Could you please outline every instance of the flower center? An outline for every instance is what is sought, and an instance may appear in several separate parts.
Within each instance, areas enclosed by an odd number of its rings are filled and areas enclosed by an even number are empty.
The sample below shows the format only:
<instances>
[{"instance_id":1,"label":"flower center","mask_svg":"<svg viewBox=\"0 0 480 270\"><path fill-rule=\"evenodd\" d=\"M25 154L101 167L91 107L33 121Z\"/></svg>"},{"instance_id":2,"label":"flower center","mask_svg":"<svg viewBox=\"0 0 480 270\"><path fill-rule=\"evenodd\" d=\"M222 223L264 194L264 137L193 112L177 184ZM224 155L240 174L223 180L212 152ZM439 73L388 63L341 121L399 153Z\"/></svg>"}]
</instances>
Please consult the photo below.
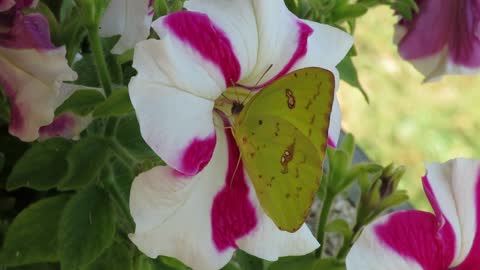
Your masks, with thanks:
<instances>
[{"instance_id":1,"label":"flower center","mask_svg":"<svg viewBox=\"0 0 480 270\"><path fill-rule=\"evenodd\" d=\"M253 97L254 93L252 91L242 87L234 86L236 87L231 87L226 89L221 96L219 96L215 102L214 108L223 112L229 119L234 118L238 116L250 99Z\"/></svg>"}]
</instances>

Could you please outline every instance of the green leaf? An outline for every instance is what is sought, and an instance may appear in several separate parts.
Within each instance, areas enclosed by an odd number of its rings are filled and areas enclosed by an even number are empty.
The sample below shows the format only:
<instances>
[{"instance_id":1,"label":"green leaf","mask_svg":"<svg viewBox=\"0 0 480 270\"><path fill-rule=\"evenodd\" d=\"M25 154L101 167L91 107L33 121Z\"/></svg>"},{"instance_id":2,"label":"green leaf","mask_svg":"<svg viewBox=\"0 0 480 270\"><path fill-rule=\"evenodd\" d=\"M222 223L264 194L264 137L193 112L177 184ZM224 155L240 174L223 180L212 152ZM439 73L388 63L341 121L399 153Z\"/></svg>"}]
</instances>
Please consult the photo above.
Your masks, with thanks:
<instances>
[{"instance_id":1,"label":"green leaf","mask_svg":"<svg viewBox=\"0 0 480 270\"><path fill-rule=\"evenodd\" d=\"M68 200L68 196L62 195L41 200L28 206L16 217L10 226L6 235L3 249L0 252L0 265L13 266L43 262L52 262L58 260L58 241L57 237L59 224L58 223L65 205Z\"/></svg>"},{"instance_id":2,"label":"green leaf","mask_svg":"<svg viewBox=\"0 0 480 270\"><path fill-rule=\"evenodd\" d=\"M129 97L128 91L125 87L124 89L115 90L109 98L102 103L98 105L93 113L94 117L122 116L130 113L134 111L134 110Z\"/></svg>"},{"instance_id":3,"label":"green leaf","mask_svg":"<svg viewBox=\"0 0 480 270\"><path fill-rule=\"evenodd\" d=\"M107 162L109 153L108 142L106 139L99 137L87 137L75 143L66 158L68 162L68 172L65 178L59 183L59 189L63 190L67 190L80 188L86 185L96 178L100 174L101 170Z\"/></svg>"},{"instance_id":4,"label":"green leaf","mask_svg":"<svg viewBox=\"0 0 480 270\"><path fill-rule=\"evenodd\" d=\"M391 8L395 10L395 12L408 21L412 20L413 18L414 13L419 11L418 5L417 5L415 0L397 0L392 3L391 4Z\"/></svg>"},{"instance_id":5,"label":"green leaf","mask_svg":"<svg viewBox=\"0 0 480 270\"><path fill-rule=\"evenodd\" d=\"M78 78L74 83L78 85L82 85L92 87L101 87L99 81L93 56L90 54L83 54L81 59L73 64L73 70L77 72Z\"/></svg>"},{"instance_id":6,"label":"green leaf","mask_svg":"<svg viewBox=\"0 0 480 270\"><path fill-rule=\"evenodd\" d=\"M345 263L341 262L331 258L325 258L327 259L323 259L316 261L312 269L313 270L345 270L346 268Z\"/></svg>"},{"instance_id":7,"label":"green leaf","mask_svg":"<svg viewBox=\"0 0 480 270\"><path fill-rule=\"evenodd\" d=\"M369 103L369 99L368 95L365 91L360 82L358 78L358 74L351 57L346 57L336 66L339 71L341 79L353 87L359 89L362 94L367 102L368 103Z\"/></svg>"},{"instance_id":8,"label":"green leaf","mask_svg":"<svg viewBox=\"0 0 480 270\"><path fill-rule=\"evenodd\" d=\"M409 198L408 194L404 190L400 190L395 192L383 200L381 202L376 212L375 211L375 216L376 216L387 210L400 204L408 200Z\"/></svg>"},{"instance_id":9,"label":"green leaf","mask_svg":"<svg viewBox=\"0 0 480 270\"><path fill-rule=\"evenodd\" d=\"M345 21L349 19L352 19L357 18L363 15L368 11L367 7L361 4L350 4L346 3L348 4L337 5L332 11L331 15L335 23L340 23Z\"/></svg>"},{"instance_id":10,"label":"green leaf","mask_svg":"<svg viewBox=\"0 0 480 270\"><path fill-rule=\"evenodd\" d=\"M242 270L262 270L263 268L263 260L260 259L241 250L237 250L235 254L235 258L239 265Z\"/></svg>"},{"instance_id":11,"label":"green leaf","mask_svg":"<svg viewBox=\"0 0 480 270\"><path fill-rule=\"evenodd\" d=\"M120 119L116 131L116 137L119 144L124 148L135 158L139 160L159 160L158 155L156 155L150 147L146 144L141 135L139 125L136 116L133 114L127 116Z\"/></svg>"},{"instance_id":12,"label":"green leaf","mask_svg":"<svg viewBox=\"0 0 480 270\"><path fill-rule=\"evenodd\" d=\"M59 138L55 138L43 142L34 144L18 161L15 165L7 181L7 189L10 190L16 189L22 187L32 188L38 190L47 190L57 186L57 185L66 174L68 165L65 159L66 156L71 147L71 143L69 141Z\"/></svg>"},{"instance_id":13,"label":"green leaf","mask_svg":"<svg viewBox=\"0 0 480 270\"><path fill-rule=\"evenodd\" d=\"M60 20L61 23L65 22L66 19L69 18L70 15L75 5L74 0L63 0L61 5L59 14Z\"/></svg>"},{"instance_id":14,"label":"green leaf","mask_svg":"<svg viewBox=\"0 0 480 270\"><path fill-rule=\"evenodd\" d=\"M311 270L315 263L315 256L314 256L310 254L308 255L302 256L282 257L277 261L272 263L268 269L269 270L294 270L292 269L299 270Z\"/></svg>"},{"instance_id":15,"label":"green leaf","mask_svg":"<svg viewBox=\"0 0 480 270\"><path fill-rule=\"evenodd\" d=\"M96 186L91 186L75 194L66 206L60 221L59 236L59 252L62 269L76 269L86 266L91 263L101 255L112 243L115 234L116 222L116 214L114 205L110 199L108 193Z\"/></svg>"},{"instance_id":16,"label":"green leaf","mask_svg":"<svg viewBox=\"0 0 480 270\"><path fill-rule=\"evenodd\" d=\"M38 264L32 264L14 267L8 267L7 270L58 270L59 268L57 264L53 263L40 263ZM1 268L0 268L0 269L4 270Z\"/></svg>"},{"instance_id":17,"label":"green leaf","mask_svg":"<svg viewBox=\"0 0 480 270\"><path fill-rule=\"evenodd\" d=\"M126 243L116 242L103 252L101 256L96 259L95 261L81 270L104 270L108 269L121 270L133 270L133 250L129 249Z\"/></svg>"},{"instance_id":18,"label":"green leaf","mask_svg":"<svg viewBox=\"0 0 480 270\"><path fill-rule=\"evenodd\" d=\"M222 268L220 269L223 270L240 270L240 268L239 268L232 263L229 263Z\"/></svg>"},{"instance_id":19,"label":"green leaf","mask_svg":"<svg viewBox=\"0 0 480 270\"><path fill-rule=\"evenodd\" d=\"M348 222L342 219L335 219L335 220L331 222L325 227L325 231L328 232L341 233L344 238L344 240L349 239L352 235L352 231Z\"/></svg>"},{"instance_id":20,"label":"green leaf","mask_svg":"<svg viewBox=\"0 0 480 270\"><path fill-rule=\"evenodd\" d=\"M87 115L95 109L95 106L105 100L105 97L99 91L92 89L85 89L83 90L78 90L73 93L68 99L64 101L62 105L58 107L55 111L55 115L59 115L63 113L68 111L73 112L80 115Z\"/></svg>"}]
</instances>

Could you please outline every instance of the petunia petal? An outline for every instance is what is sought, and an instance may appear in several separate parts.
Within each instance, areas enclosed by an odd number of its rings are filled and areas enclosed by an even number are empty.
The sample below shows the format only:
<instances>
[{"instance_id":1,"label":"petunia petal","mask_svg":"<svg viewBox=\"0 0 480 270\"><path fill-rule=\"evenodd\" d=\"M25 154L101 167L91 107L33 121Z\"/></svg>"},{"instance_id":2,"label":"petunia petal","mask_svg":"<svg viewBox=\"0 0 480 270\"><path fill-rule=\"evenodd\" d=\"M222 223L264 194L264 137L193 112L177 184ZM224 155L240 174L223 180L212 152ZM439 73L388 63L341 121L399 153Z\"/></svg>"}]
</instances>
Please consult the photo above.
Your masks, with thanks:
<instances>
[{"instance_id":1,"label":"petunia petal","mask_svg":"<svg viewBox=\"0 0 480 270\"><path fill-rule=\"evenodd\" d=\"M160 39L169 44L162 47L161 68L169 72L172 83L179 88L199 96L214 100L220 95L227 86L231 86L240 78L242 71L240 56L245 57L246 53L242 52L237 55L239 49L234 49L234 44L224 30L206 15L202 13L190 11L180 11L161 18L155 21L152 26L159 35Z\"/></svg>"},{"instance_id":2,"label":"petunia petal","mask_svg":"<svg viewBox=\"0 0 480 270\"><path fill-rule=\"evenodd\" d=\"M273 260L279 256L304 254L318 247L318 243L305 226L294 234L279 231L263 211L256 198L254 190L246 177L236 144L230 129L224 129L221 121L217 121L217 147L210 163L202 172L190 178L184 176L167 167L157 167L138 176L132 186L130 202L131 211L137 226L136 232L129 237L144 253L151 257L166 255L178 258L194 269L205 270L219 269L229 261L234 250L240 247L256 256Z\"/></svg>"},{"instance_id":3,"label":"petunia petal","mask_svg":"<svg viewBox=\"0 0 480 270\"><path fill-rule=\"evenodd\" d=\"M70 112L66 112L55 118L52 123L39 129L39 140L43 140L54 137L62 137L68 139L78 139L79 134L90 124L93 119L93 117L89 115L85 116L81 116Z\"/></svg>"},{"instance_id":4,"label":"petunia petal","mask_svg":"<svg viewBox=\"0 0 480 270\"><path fill-rule=\"evenodd\" d=\"M190 178L180 175L170 168L166 167L157 167L136 177L132 186L130 202L131 211L137 226L135 234L130 236L133 242L146 254L151 257L162 255L172 256L178 258L194 269L204 270L219 269L229 261L236 247L235 240L252 229L257 222L252 204L248 199L248 189L240 173L236 173L235 179L230 179L233 175L237 161L234 157L230 160L231 150L228 146L223 128L219 128L217 136L218 141L212 161L202 172Z\"/></svg>"},{"instance_id":5,"label":"petunia petal","mask_svg":"<svg viewBox=\"0 0 480 270\"><path fill-rule=\"evenodd\" d=\"M216 25L231 42L232 49L240 64L241 72L239 78L240 80L251 72L257 61L258 39L255 15L251 1L237 0L230 1L208 0L185 1L185 7L189 10L206 14L211 21Z\"/></svg>"},{"instance_id":6,"label":"petunia petal","mask_svg":"<svg viewBox=\"0 0 480 270\"><path fill-rule=\"evenodd\" d=\"M150 4L151 0L112 0L105 12L100 25L100 35L106 37L117 35L121 35L120 39L112 49L112 53L116 54L120 54L126 51L126 50L134 48L136 43L146 39L148 37L153 15L152 8Z\"/></svg>"},{"instance_id":7,"label":"petunia petal","mask_svg":"<svg viewBox=\"0 0 480 270\"><path fill-rule=\"evenodd\" d=\"M14 1L16 0L0 0L0 12L3 12L8 10L14 6L16 2Z\"/></svg>"},{"instance_id":8,"label":"petunia petal","mask_svg":"<svg viewBox=\"0 0 480 270\"><path fill-rule=\"evenodd\" d=\"M292 68L307 52L307 41L314 30L307 24L299 19L289 11L282 0L263 0L261 1L253 1L257 26L259 44L257 62L254 69L251 74L241 82L244 85L261 88L272 81L288 73Z\"/></svg>"},{"instance_id":9,"label":"petunia petal","mask_svg":"<svg viewBox=\"0 0 480 270\"><path fill-rule=\"evenodd\" d=\"M129 86L129 94L139 120L142 136L150 146L168 165L181 172L188 175L193 175L201 171L211 158L216 143L212 114L214 104L212 100L199 97L177 88L172 84L165 84L166 77L160 68L168 69L156 57L162 57L161 52L157 55L158 48L167 43L161 41L150 40L139 43L134 58L134 65L139 74L131 80ZM196 78L189 78L184 81L189 81Z\"/></svg>"},{"instance_id":10,"label":"petunia petal","mask_svg":"<svg viewBox=\"0 0 480 270\"><path fill-rule=\"evenodd\" d=\"M468 269L480 263L480 177L480 161L469 159L456 159L443 163L432 163L427 166L427 175L424 179L424 183L426 192L429 197L435 196L437 203L432 203L432 205L437 212L436 205L443 211L448 222L452 224L457 236L455 259L452 263L452 266L457 266L458 270ZM452 202L450 198L455 199Z\"/></svg>"},{"instance_id":11,"label":"petunia petal","mask_svg":"<svg viewBox=\"0 0 480 270\"><path fill-rule=\"evenodd\" d=\"M10 133L25 141L34 141L38 136L38 131L40 127L50 124L53 120L54 112L59 94L59 86L61 81L66 80L74 80L76 77L76 73L68 67L65 57L65 48L54 49L42 52L32 49L21 50L9 49L0 47L0 81L9 99L11 106L11 120L9 128Z\"/></svg>"},{"instance_id":12,"label":"petunia petal","mask_svg":"<svg viewBox=\"0 0 480 270\"><path fill-rule=\"evenodd\" d=\"M419 2L419 13L416 14L412 21L401 20L395 28L395 36L394 40L398 45L400 55L405 59L411 62L420 72L426 76L426 81L432 81L440 79L444 74L470 74L477 73L480 69L480 40L478 35L480 22L480 2L467 0L461 1L440 0L440 1L425 0Z\"/></svg>"},{"instance_id":13,"label":"petunia petal","mask_svg":"<svg viewBox=\"0 0 480 270\"><path fill-rule=\"evenodd\" d=\"M369 225L365 228L358 240L354 244L347 257L346 262L348 270L402 270L406 269L419 270L432 270L447 269L453 257L452 250L442 248L445 245L450 246L454 246L454 237L453 230L445 230L443 234L437 233L438 225L436 217L432 214L420 211L413 210L409 211L397 212L383 217Z\"/></svg>"}]
</instances>

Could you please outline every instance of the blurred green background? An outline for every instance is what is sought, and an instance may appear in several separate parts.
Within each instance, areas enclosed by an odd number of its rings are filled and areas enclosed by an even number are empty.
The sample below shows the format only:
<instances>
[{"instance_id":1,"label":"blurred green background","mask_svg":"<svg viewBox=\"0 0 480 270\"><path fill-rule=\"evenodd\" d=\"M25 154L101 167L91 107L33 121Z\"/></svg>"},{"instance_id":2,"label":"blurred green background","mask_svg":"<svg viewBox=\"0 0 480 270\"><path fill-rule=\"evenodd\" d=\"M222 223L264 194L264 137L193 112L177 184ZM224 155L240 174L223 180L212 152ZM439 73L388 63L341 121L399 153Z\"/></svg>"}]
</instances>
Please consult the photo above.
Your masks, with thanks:
<instances>
[{"instance_id":1,"label":"blurred green background","mask_svg":"<svg viewBox=\"0 0 480 270\"><path fill-rule=\"evenodd\" d=\"M429 210L429 206L421 187L421 176L425 174L424 162L437 161L442 162L455 157L480 157L480 143L477 139L480 134L480 111L478 102L480 98L480 76L446 76L439 82L422 84L423 76L408 63L399 57L396 46L392 42L394 25L397 19L389 8L381 7L371 10L358 21L355 37L355 42L358 54L353 60L358 70L360 81L370 98L370 104L366 103L359 91L343 83L340 88L339 99L343 114L342 124L344 130L353 133L358 143L372 160L385 165L391 161L408 166L401 188L408 189L412 204L418 209Z\"/></svg>"}]
</instances>

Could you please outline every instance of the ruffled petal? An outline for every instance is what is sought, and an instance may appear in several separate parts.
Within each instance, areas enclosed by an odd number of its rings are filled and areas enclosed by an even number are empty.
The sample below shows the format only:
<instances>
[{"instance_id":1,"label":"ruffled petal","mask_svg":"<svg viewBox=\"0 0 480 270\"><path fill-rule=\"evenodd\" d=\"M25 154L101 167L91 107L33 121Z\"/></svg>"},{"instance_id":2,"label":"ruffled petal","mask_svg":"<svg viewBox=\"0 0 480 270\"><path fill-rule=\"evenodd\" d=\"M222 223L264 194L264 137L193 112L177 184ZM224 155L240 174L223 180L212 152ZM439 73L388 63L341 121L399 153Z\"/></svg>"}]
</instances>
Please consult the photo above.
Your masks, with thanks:
<instances>
[{"instance_id":1,"label":"ruffled petal","mask_svg":"<svg viewBox=\"0 0 480 270\"><path fill-rule=\"evenodd\" d=\"M258 51L257 62L253 71L240 83L252 87L261 88L278 78L288 73L299 60L307 54L307 40L313 34L313 29L307 24L299 19L289 11L282 0L263 0L261 1L252 1L254 6L258 35Z\"/></svg>"},{"instance_id":2,"label":"ruffled petal","mask_svg":"<svg viewBox=\"0 0 480 270\"><path fill-rule=\"evenodd\" d=\"M424 179L425 190L438 217L444 215L445 221L441 224L452 224L457 237L456 246L455 258L452 264L458 270L469 269L473 269L480 264L480 161L469 159L455 159L444 163L432 163L427 166L427 175Z\"/></svg>"},{"instance_id":3,"label":"ruffled petal","mask_svg":"<svg viewBox=\"0 0 480 270\"><path fill-rule=\"evenodd\" d=\"M163 72L170 80L171 84L181 89L199 96L214 100L224 91L226 87L231 86L238 81L242 73L242 64L246 63L248 59L239 59L249 54L232 41L238 42L238 39L233 40L219 25L205 14L191 11L180 11L161 18L155 21L152 26L165 44L161 48L159 59ZM223 26L227 25L225 19L219 20ZM240 33L248 32L243 29Z\"/></svg>"},{"instance_id":4,"label":"ruffled petal","mask_svg":"<svg viewBox=\"0 0 480 270\"><path fill-rule=\"evenodd\" d=\"M162 254L178 258L194 269L205 270L219 269L229 261L235 249L239 247L256 256L273 260L281 256L305 254L318 247L318 243L305 226L293 234L279 231L263 211L255 196L255 192L245 174L238 149L230 129L224 129L221 121L217 121L217 147L210 163L202 172L190 178L186 177L167 167L157 167L138 176L132 186L130 202L131 212L136 224L136 231L130 237L140 250L152 258Z\"/></svg>"},{"instance_id":5,"label":"ruffled petal","mask_svg":"<svg viewBox=\"0 0 480 270\"><path fill-rule=\"evenodd\" d=\"M134 48L136 43L146 39L148 37L153 15L153 8L150 4L151 0L112 0L106 10L100 25L100 36L107 37L115 35L122 35L111 51L113 54L120 54L126 51L126 50Z\"/></svg>"},{"instance_id":6,"label":"ruffled petal","mask_svg":"<svg viewBox=\"0 0 480 270\"><path fill-rule=\"evenodd\" d=\"M68 139L78 139L79 134L90 124L93 119L93 117L89 115L87 116L81 116L70 112L67 112L62 114L55 118L51 124L44 126L39 129L39 140L44 140L49 138L58 137L62 137Z\"/></svg>"},{"instance_id":7,"label":"ruffled petal","mask_svg":"<svg viewBox=\"0 0 480 270\"><path fill-rule=\"evenodd\" d=\"M233 52L239 61L241 70L239 80L251 72L257 61L258 40L257 29L254 10L251 2L242 0L227 1L209 0L186 1L185 7L189 10L206 14L211 21L215 24L215 26L222 30L224 35L230 40Z\"/></svg>"},{"instance_id":8,"label":"ruffled petal","mask_svg":"<svg viewBox=\"0 0 480 270\"><path fill-rule=\"evenodd\" d=\"M167 75L161 71L175 71L169 69L165 62L160 60L162 52L161 48L168 43L164 41L147 40L138 44L134 57L134 65L138 72L137 76L131 79L129 86L129 94L139 120L142 136L150 146L168 165L181 172L188 175L193 175L201 171L209 161L214 151L216 139L212 116L214 101L199 97L175 87L174 84L166 84ZM178 80L190 81L201 78L187 77ZM172 60L172 65L182 61L178 58L176 62Z\"/></svg>"},{"instance_id":9,"label":"ruffled petal","mask_svg":"<svg viewBox=\"0 0 480 270\"><path fill-rule=\"evenodd\" d=\"M15 0L0 0L0 12L3 12L8 10L13 7L16 3Z\"/></svg>"},{"instance_id":10,"label":"ruffled petal","mask_svg":"<svg viewBox=\"0 0 480 270\"><path fill-rule=\"evenodd\" d=\"M42 52L32 49L19 50L4 48L0 47L0 82L6 92L11 105L11 119L9 129L10 133L25 141L33 141L39 136L38 131L40 127L50 124L53 121L54 113L59 95L59 85L62 80L76 80L76 73L69 67L65 58L65 50L63 47Z\"/></svg>"},{"instance_id":11,"label":"ruffled petal","mask_svg":"<svg viewBox=\"0 0 480 270\"><path fill-rule=\"evenodd\" d=\"M398 45L400 55L405 59L411 62L420 72L426 76L426 81L432 81L440 79L444 74L470 74L477 73L480 69L480 40L479 36L480 18L480 4L478 1L466 0L458 1L442 0L438 1L428 0L418 2L419 8L419 12L414 17L412 21L401 20L395 29L395 36L394 40Z\"/></svg>"},{"instance_id":12,"label":"ruffled petal","mask_svg":"<svg viewBox=\"0 0 480 270\"><path fill-rule=\"evenodd\" d=\"M20 15L15 17L13 26L6 33L0 33L0 47L15 49L27 49L48 50L54 49L55 47L50 40L50 33L47 19L42 14L30 14L27 16Z\"/></svg>"},{"instance_id":13,"label":"ruffled petal","mask_svg":"<svg viewBox=\"0 0 480 270\"><path fill-rule=\"evenodd\" d=\"M346 260L347 270L403 270L407 269L418 270L442 270L447 269L453 257L452 249L445 249L444 246L454 246L455 243L453 230L436 233L439 225L436 217L432 214L413 210L409 211L397 212L383 217L376 221L366 227L359 238L355 243L349 253Z\"/></svg>"}]
</instances>

